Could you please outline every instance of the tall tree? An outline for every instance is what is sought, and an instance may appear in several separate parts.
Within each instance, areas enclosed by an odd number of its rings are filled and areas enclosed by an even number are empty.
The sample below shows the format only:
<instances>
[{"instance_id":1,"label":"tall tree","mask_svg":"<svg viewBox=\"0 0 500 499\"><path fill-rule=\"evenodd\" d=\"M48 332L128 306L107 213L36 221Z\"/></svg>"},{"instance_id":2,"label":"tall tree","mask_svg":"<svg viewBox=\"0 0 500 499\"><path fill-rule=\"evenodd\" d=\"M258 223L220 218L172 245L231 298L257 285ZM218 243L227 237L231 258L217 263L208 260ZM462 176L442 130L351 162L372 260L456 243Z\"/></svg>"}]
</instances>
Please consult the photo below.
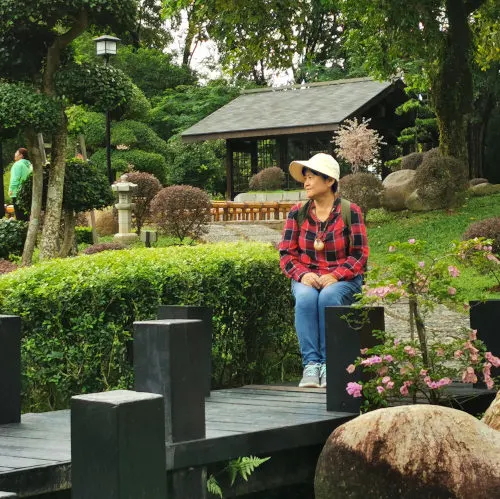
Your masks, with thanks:
<instances>
[{"instance_id":1,"label":"tall tree","mask_svg":"<svg viewBox=\"0 0 500 499\"><path fill-rule=\"evenodd\" d=\"M455 156L466 163L468 158L467 141L468 116L472 109L473 95L472 64L474 49L472 30L473 20L488 0L427 0L416 2L410 6L406 0L341 0L341 10L351 28L348 34L348 47L372 74L378 77L385 78L403 75L409 83L430 87L440 133L440 147L444 154Z\"/></svg>"},{"instance_id":2,"label":"tall tree","mask_svg":"<svg viewBox=\"0 0 500 499\"><path fill-rule=\"evenodd\" d=\"M306 77L305 68L311 65L329 63L338 63L342 57L340 41L343 29L336 5L326 5L320 0L255 0L251 2L243 2L236 0L169 0L164 2L167 16L171 19L179 21L183 11L188 24L184 48L184 63L188 62L197 43L209 39L216 43L223 68L233 75L250 77L256 84L266 84L271 71L292 69L295 81Z\"/></svg>"},{"instance_id":3,"label":"tall tree","mask_svg":"<svg viewBox=\"0 0 500 499\"><path fill-rule=\"evenodd\" d=\"M29 80L43 94L52 98L58 97L56 86L56 75L73 56L68 48L73 40L89 29L108 29L118 33L133 27L137 12L137 0L74 0L70 2L63 0L46 0L28 1L21 4L16 0L3 0L0 4L0 72L5 78ZM58 235L61 213L66 154L67 123L63 103L60 99L59 124L52 134L52 149L47 204L41 243L41 258L50 258L58 255ZM38 220L31 216L27 243L23 257L25 264L30 261L38 224ZM41 182L37 175L43 170L34 140L28 137L28 143L31 150L34 169L34 186Z\"/></svg>"}]
</instances>

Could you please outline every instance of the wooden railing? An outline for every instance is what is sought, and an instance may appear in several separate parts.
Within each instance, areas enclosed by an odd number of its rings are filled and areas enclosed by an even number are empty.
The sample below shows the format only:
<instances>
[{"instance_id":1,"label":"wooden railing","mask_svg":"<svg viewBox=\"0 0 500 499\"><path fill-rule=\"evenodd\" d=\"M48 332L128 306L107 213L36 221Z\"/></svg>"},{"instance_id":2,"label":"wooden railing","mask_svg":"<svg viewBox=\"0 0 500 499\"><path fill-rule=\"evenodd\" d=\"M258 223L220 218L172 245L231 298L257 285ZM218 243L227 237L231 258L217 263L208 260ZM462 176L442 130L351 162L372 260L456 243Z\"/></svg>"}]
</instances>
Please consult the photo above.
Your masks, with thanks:
<instances>
[{"instance_id":1,"label":"wooden railing","mask_svg":"<svg viewBox=\"0 0 500 499\"><path fill-rule=\"evenodd\" d=\"M213 222L226 221L250 221L281 220L285 219L290 209L297 202L245 202L223 201L212 201L212 206L211 213Z\"/></svg>"}]
</instances>

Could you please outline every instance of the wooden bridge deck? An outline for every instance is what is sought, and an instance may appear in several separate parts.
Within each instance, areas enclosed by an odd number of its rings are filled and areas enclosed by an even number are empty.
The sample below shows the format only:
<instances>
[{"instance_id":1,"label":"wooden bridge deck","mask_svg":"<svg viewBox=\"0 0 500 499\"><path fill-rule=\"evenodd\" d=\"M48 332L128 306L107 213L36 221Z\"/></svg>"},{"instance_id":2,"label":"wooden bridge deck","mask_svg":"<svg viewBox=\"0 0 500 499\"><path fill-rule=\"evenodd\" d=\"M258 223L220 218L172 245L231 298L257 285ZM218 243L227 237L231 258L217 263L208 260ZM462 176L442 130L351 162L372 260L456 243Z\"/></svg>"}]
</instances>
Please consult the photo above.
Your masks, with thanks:
<instances>
[{"instance_id":1,"label":"wooden bridge deck","mask_svg":"<svg viewBox=\"0 0 500 499\"><path fill-rule=\"evenodd\" d=\"M293 387L253 385L240 388L215 391L206 400L206 438L167 445L167 470L181 469L191 466L201 466L245 455L266 456L276 452L323 444L329 435L336 427L354 417L353 413L327 412L325 389L302 389ZM22 497L71 488L70 410L23 415L21 423L0 425L0 490L16 491Z\"/></svg>"}]
</instances>

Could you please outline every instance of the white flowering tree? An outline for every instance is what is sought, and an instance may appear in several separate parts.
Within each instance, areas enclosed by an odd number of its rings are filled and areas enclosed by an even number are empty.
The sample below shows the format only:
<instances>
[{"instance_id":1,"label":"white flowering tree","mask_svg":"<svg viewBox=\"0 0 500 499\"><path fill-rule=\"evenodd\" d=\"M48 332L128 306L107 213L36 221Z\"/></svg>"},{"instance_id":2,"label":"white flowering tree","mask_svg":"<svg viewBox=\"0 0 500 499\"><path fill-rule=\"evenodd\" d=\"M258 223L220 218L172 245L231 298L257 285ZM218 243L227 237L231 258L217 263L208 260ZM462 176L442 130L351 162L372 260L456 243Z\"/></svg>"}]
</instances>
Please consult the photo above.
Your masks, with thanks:
<instances>
[{"instance_id":1,"label":"white flowering tree","mask_svg":"<svg viewBox=\"0 0 500 499\"><path fill-rule=\"evenodd\" d=\"M346 161L351 165L352 173L357 173L361 171L365 171L369 165L379 160L380 146L384 144L383 140L376 130L369 128L370 119L363 118L359 123L357 118L345 120L333 137L332 141L336 147L335 151L338 156Z\"/></svg>"}]
</instances>

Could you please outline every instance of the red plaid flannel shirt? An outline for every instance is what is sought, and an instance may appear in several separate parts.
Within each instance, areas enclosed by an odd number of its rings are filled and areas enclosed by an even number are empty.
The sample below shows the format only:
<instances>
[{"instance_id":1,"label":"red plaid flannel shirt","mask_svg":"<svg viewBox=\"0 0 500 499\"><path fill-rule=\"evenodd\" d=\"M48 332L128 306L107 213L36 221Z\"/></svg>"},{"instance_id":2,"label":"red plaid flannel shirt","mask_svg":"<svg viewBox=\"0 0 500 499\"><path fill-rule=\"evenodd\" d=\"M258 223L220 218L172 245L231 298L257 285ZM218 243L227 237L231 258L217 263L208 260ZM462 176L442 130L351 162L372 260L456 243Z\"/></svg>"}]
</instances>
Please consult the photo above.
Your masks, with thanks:
<instances>
[{"instance_id":1,"label":"red plaid flannel shirt","mask_svg":"<svg viewBox=\"0 0 500 499\"><path fill-rule=\"evenodd\" d=\"M298 228L297 217L301 203L293 206L288 215L279 247L280 257L280 266L286 275L299 282L305 273L312 272L322 276L331 272L338 281L350 280L359 275L363 274L369 253L366 229L363 219L361 209L355 204L351 202L351 230L344 224L341 213L340 198L337 198L327 223L324 240L325 248L319 251L314 249L314 241L320 229L320 222L311 209L302 226Z\"/></svg>"}]
</instances>

